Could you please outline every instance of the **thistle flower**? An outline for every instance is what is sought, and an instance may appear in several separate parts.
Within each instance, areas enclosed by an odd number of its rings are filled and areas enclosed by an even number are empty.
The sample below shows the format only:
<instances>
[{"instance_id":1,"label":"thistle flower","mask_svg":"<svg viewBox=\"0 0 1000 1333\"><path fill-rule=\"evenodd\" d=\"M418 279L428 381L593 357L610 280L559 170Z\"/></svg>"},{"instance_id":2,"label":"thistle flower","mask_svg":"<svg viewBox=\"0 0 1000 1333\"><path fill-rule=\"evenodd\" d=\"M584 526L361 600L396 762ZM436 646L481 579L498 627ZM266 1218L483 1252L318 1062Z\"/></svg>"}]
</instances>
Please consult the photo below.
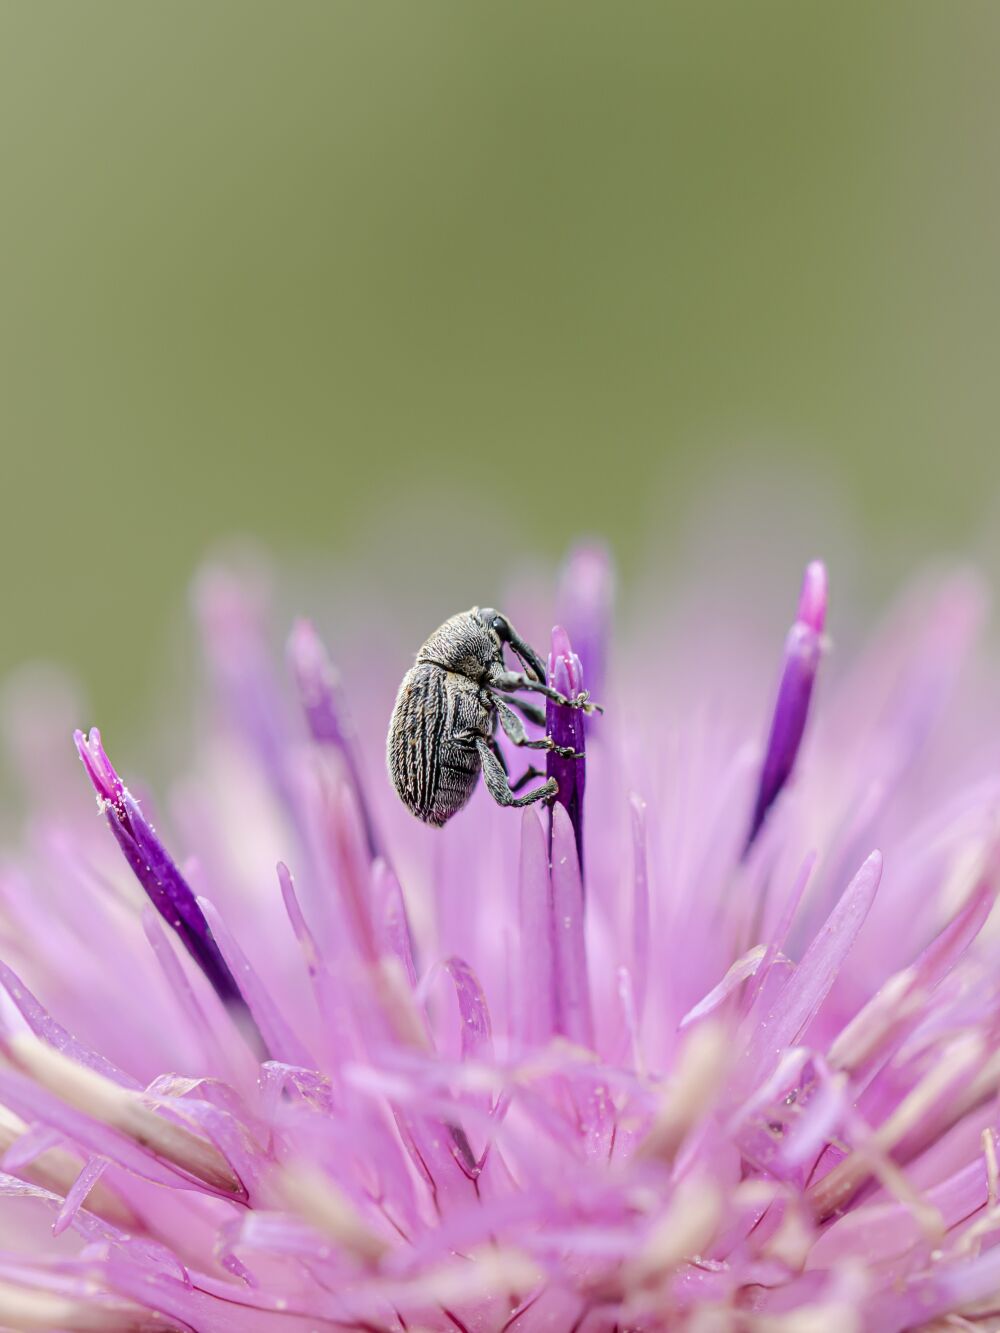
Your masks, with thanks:
<instances>
[{"instance_id":1,"label":"thistle flower","mask_svg":"<svg viewBox=\"0 0 1000 1333\"><path fill-rule=\"evenodd\" d=\"M587 686L607 708L602 716L551 706L546 730L574 752L548 758L560 792L548 813L498 810L482 792L440 832L411 819L374 763L403 659L342 686L314 629L300 622L289 640L287 681L268 654L263 605L218 569L200 580L199 602L216 693L215 724L202 729L161 820L112 765L96 730L76 741L103 819L86 819L70 801L36 811L0 876L0 1328L297 1333L321 1329L691 1333L994 1327L1000 1302L998 881L996 695L965 666L983 610L979 588L966 576L927 585L855 662L822 661L826 571L809 566L769 725L761 726L779 646L672 632L665 607L658 648L607 659L612 577L606 554L591 546L569 558L561 582L548 676L568 696ZM35 754L53 754L45 709L34 710Z\"/></svg>"}]
</instances>

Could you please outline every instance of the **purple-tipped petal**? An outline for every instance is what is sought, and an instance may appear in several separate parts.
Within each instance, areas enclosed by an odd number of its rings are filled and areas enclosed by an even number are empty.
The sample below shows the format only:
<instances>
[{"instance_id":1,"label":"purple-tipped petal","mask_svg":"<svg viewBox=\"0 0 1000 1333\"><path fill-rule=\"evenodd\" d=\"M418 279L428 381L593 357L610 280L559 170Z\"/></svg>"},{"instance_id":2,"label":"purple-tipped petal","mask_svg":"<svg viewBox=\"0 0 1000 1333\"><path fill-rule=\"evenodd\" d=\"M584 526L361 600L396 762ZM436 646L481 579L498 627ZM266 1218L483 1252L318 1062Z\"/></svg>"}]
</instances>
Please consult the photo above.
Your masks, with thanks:
<instances>
[{"instance_id":1,"label":"purple-tipped petal","mask_svg":"<svg viewBox=\"0 0 1000 1333\"><path fill-rule=\"evenodd\" d=\"M546 709L546 729L548 735L558 747L568 747L577 757L569 757L550 750L547 759L547 777L556 779L559 788L554 801L564 807L572 825L579 864L583 868L583 807L586 772L584 715L582 709L559 704L549 699ZM569 699L575 699L584 689L582 666L564 629L557 625L552 632L552 646L548 661L548 683Z\"/></svg>"},{"instance_id":2,"label":"purple-tipped petal","mask_svg":"<svg viewBox=\"0 0 1000 1333\"><path fill-rule=\"evenodd\" d=\"M797 616L786 641L783 668L745 849L749 851L761 830L771 808L791 776L805 729L814 684L822 652L822 638L827 606L827 579L824 565L816 560L806 568Z\"/></svg>"},{"instance_id":3,"label":"purple-tipped petal","mask_svg":"<svg viewBox=\"0 0 1000 1333\"><path fill-rule=\"evenodd\" d=\"M99 731L94 727L87 736L78 730L74 737L78 752L97 793L109 826L137 879L164 920L174 929L217 993L225 1002L243 1005L242 997L193 893L111 764L103 748Z\"/></svg>"}]
</instances>

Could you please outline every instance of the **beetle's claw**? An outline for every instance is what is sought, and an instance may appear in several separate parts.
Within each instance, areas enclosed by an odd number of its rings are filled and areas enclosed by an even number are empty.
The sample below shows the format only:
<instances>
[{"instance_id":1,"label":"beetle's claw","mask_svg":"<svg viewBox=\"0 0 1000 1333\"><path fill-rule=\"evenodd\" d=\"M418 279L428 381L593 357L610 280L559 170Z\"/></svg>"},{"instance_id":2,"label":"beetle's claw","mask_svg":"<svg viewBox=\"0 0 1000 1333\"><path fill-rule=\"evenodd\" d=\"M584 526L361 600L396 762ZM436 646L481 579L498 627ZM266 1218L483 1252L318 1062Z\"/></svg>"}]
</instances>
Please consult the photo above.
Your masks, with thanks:
<instances>
[{"instance_id":1,"label":"beetle's claw","mask_svg":"<svg viewBox=\"0 0 1000 1333\"><path fill-rule=\"evenodd\" d=\"M603 713L604 709L601 705L590 701L589 691L583 691L572 700L568 701L569 706L579 708L586 714Z\"/></svg>"},{"instance_id":2,"label":"beetle's claw","mask_svg":"<svg viewBox=\"0 0 1000 1333\"><path fill-rule=\"evenodd\" d=\"M571 746L561 746L553 742L548 747L549 750L565 758L578 759L586 757L582 752L576 752Z\"/></svg>"}]
</instances>

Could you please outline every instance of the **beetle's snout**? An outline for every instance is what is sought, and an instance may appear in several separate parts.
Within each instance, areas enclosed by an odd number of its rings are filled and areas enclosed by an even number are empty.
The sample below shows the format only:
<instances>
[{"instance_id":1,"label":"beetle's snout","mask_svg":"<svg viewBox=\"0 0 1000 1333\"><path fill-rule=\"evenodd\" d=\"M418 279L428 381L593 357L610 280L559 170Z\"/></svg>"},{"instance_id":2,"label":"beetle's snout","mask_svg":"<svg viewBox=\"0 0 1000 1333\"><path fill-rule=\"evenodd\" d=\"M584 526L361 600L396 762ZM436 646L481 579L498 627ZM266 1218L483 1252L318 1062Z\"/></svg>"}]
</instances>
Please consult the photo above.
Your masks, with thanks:
<instances>
[{"instance_id":1,"label":"beetle's snout","mask_svg":"<svg viewBox=\"0 0 1000 1333\"><path fill-rule=\"evenodd\" d=\"M523 652L518 652L524 666L526 675L531 679L541 683L545 682L545 670L540 658L532 649L528 648Z\"/></svg>"},{"instance_id":2,"label":"beetle's snout","mask_svg":"<svg viewBox=\"0 0 1000 1333\"><path fill-rule=\"evenodd\" d=\"M537 682L544 683L546 678L545 666L536 650L516 633L512 631L508 641L512 649L520 660L528 677Z\"/></svg>"}]
</instances>

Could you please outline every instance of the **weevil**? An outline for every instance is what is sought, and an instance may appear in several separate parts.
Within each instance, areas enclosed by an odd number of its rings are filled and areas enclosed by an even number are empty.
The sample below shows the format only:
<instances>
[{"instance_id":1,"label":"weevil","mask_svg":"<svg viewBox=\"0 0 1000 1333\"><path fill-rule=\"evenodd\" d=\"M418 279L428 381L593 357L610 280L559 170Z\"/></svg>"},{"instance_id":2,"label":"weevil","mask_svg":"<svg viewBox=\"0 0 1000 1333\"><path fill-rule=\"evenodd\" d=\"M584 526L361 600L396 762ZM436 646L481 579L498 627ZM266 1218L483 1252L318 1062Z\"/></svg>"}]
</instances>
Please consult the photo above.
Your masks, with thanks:
<instances>
[{"instance_id":1,"label":"weevil","mask_svg":"<svg viewBox=\"0 0 1000 1333\"><path fill-rule=\"evenodd\" d=\"M589 712L598 709L584 694L570 700L545 682L545 669L537 652L518 635L508 618L494 609L473 607L448 619L426 640L400 686L388 730L387 761L390 777L404 804L422 821L440 827L468 803L481 769L489 792L499 805L519 807L554 796L558 785L553 778L521 796L516 794L527 780L542 775L532 767L512 786L495 736L498 722L514 745L573 756L573 750L555 745L549 737L530 739L522 720L501 695L512 696L510 701L527 720L544 725L544 709L532 701L512 697L517 691L528 691ZM503 647L509 646L524 670L507 670Z\"/></svg>"}]
</instances>

